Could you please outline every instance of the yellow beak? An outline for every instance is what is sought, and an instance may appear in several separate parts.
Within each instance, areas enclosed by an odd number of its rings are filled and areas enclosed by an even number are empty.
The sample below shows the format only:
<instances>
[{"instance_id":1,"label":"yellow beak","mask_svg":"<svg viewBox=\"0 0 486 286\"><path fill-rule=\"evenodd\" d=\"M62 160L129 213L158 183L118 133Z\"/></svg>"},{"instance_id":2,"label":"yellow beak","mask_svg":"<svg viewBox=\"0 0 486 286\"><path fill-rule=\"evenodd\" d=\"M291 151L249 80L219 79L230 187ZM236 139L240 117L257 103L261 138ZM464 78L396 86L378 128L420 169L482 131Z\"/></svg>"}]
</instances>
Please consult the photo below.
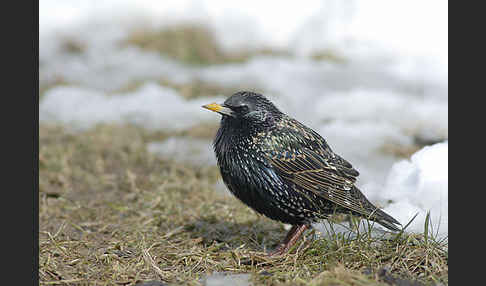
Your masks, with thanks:
<instances>
[{"instance_id":1,"label":"yellow beak","mask_svg":"<svg viewBox=\"0 0 486 286\"><path fill-rule=\"evenodd\" d=\"M233 111L229 108L219 105L221 104L214 103L210 103L212 104L203 105L202 107L212 111L217 112L221 114L232 116L234 116Z\"/></svg>"},{"instance_id":2,"label":"yellow beak","mask_svg":"<svg viewBox=\"0 0 486 286\"><path fill-rule=\"evenodd\" d=\"M216 103L210 103L212 104L203 105L202 107L215 112L219 112L223 107L220 105Z\"/></svg>"}]
</instances>

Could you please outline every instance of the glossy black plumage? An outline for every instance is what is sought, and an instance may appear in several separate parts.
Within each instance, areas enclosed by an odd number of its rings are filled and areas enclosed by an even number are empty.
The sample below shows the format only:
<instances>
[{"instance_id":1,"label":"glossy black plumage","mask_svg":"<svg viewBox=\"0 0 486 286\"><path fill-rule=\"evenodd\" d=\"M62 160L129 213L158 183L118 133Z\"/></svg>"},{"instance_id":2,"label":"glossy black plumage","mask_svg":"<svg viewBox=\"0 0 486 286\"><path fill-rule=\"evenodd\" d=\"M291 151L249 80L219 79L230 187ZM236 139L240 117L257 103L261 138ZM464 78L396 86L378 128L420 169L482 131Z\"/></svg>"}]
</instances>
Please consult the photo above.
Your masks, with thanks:
<instances>
[{"instance_id":1,"label":"glossy black plumage","mask_svg":"<svg viewBox=\"0 0 486 286\"><path fill-rule=\"evenodd\" d=\"M243 202L256 211L272 219L294 225L308 225L326 217L333 213L351 213L375 221L392 230L398 230L399 222L370 203L354 184L359 174L351 164L333 152L324 139L316 132L283 113L262 95L250 92L238 92L227 99L222 105L213 104L204 107L222 114L221 124L214 141L214 149L223 180L230 191Z\"/></svg>"}]
</instances>

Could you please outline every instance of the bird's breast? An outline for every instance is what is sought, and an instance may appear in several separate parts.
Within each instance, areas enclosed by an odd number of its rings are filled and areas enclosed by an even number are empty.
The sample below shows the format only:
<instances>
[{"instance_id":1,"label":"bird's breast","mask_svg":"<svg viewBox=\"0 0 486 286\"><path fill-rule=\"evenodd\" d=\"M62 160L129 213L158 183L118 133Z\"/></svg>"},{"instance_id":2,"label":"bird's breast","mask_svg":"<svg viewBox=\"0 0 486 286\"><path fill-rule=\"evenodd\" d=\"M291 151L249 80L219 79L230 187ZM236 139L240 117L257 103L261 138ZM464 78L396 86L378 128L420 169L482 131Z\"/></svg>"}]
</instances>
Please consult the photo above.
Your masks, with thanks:
<instances>
[{"instance_id":1,"label":"bird's breast","mask_svg":"<svg viewBox=\"0 0 486 286\"><path fill-rule=\"evenodd\" d=\"M214 141L214 149L217 159L218 165L220 169L223 179L227 185L251 185L257 187L264 187L262 182L258 180L255 180L255 175L260 173L262 168L265 168L268 164L260 146L260 140L254 138L256 136L248 136L248 134L235 134L235 132L220 132L225 130L220 129Z\"/></svg>"}]
</instances>

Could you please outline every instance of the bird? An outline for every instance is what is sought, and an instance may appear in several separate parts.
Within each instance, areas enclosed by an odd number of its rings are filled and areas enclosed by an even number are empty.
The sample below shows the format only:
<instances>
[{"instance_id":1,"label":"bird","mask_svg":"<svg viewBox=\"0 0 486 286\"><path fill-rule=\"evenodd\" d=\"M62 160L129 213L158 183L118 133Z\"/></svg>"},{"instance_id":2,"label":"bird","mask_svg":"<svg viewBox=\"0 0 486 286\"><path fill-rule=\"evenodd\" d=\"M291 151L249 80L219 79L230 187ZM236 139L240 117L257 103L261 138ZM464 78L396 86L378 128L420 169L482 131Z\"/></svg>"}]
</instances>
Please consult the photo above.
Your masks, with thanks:
<instances>
[{"instance_id":1,"label":"bird","mask_svg":"<svg viewBox=\"0 0 486 286\"><path fill-rule=\"evenodd\" d=\"M219 127L213 142L213 147L223 182L232 194L245 204L258 213L291 226L284 240L272 251L268 253L269 256L284 255L295 244L306 230L312 228L312 224L319 222L333 214L339 213L355 215L378 223L392 231L399 231L400 222L372 204L355 185L359 172L347 161L333 151L324 138L312 129L284 113L262 94L249 91L237 91L220 104L212 102L201 107L222 115Z\"/></svg>"}]
</instances>

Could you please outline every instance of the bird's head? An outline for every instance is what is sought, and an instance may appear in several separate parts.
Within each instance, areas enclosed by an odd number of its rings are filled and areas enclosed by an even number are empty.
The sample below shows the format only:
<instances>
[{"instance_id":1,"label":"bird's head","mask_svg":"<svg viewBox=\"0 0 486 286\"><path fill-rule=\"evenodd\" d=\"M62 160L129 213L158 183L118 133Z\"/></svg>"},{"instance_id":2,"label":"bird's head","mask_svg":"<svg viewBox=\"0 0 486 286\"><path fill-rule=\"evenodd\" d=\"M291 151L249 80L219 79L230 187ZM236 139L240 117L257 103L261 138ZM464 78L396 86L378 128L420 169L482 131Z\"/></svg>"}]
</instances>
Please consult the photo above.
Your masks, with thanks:
<instances>
[{"instance_id":1,"label":"bird's head","mask_svg":"<svg viewBox=\"0 0 486 286\"><path fill-rule=\"evenodd\" d=\"M213 103L202 106L202 107L218 113L222 114L223 120L227 119L231 121L239 121L249 123L257 123L268 122L269 119L273 119L281 113L274 104L262 95L257 93L246 91L241 91L232 95L221 104Z\"/></svg>"}]
</instances>

